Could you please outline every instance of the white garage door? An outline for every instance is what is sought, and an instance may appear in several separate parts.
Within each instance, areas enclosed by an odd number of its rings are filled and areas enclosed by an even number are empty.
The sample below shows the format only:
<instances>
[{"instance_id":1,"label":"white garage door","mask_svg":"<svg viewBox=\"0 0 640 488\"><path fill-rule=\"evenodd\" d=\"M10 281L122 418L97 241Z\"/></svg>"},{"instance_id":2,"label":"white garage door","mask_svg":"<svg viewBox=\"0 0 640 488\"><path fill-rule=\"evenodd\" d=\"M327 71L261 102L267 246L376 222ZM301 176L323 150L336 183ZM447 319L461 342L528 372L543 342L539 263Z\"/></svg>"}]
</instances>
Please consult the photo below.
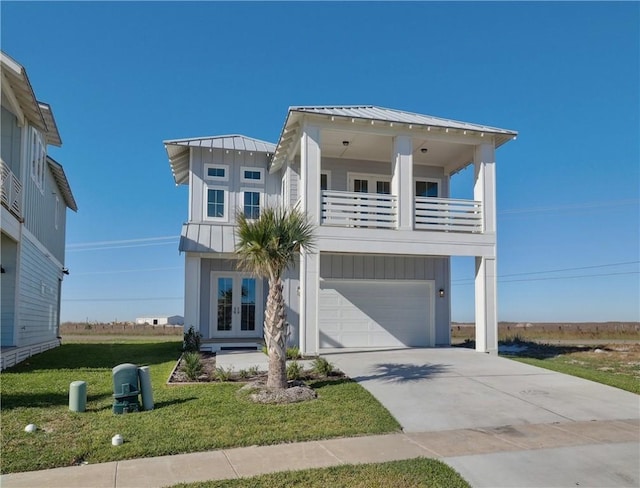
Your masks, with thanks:
<instances>
[{"instance_id":1,"label":"white garage door","mask_svg":"<svg viewBox=\"0 0 640 488\"><path fill-rule=\"evenodd\" d=\"M326 280L320 282L319 307L320 348L353 347L426 346L432 346L434 342L433 283L428 281L414 281Z\"/></svg>"}]
</instances>

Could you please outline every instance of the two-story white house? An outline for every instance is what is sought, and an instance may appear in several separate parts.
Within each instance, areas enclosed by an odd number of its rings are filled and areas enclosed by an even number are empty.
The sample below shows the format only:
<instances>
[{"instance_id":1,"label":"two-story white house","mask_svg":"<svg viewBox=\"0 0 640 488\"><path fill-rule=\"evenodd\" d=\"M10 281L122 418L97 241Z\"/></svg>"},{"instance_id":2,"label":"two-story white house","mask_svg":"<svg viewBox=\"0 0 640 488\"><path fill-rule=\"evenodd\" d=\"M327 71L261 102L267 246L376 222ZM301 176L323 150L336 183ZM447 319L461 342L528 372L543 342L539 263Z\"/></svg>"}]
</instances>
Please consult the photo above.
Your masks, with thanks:
<instances>
[{"instance_id":1,"label":"two-story white house","mask_svg":"<svg viewBox=\"0 0 640 488\"><path fill-rule=\"evenodd\" d=\"M62 166L46 154L48 145L61 146L61 141L51 107L37 100L24 67L4 53L0 51L1 73L1 155L0 163L1 177L0 306L1 344L1 368L5 369L35 354L60 345L59 333L61 285L64 275L66 208L77 211L76 203Z\"/></svg>"},{"instance_id":2,"label":"two-story white house","mask_svg":"<svg viewBox=\"0 0 640 488\"><path fill-rule=\"evenodd\" d=\"M290 107L277 145L238 135L164 141L176 183L189 185L189 214L181 232L180 251L185 253L185 328L192 326L201 332L206 346L261 340L266 283L236 269L234 224L236 211L256 218L265 205L299 206L318 228L315 252L302 253L299 264L286 277L284 290L292 343L305 354L317 354L325 348L392 347L430 347L450 344L451 301L450 256L475 256L475 311L477 351L497 351L495 149L518 135L513 131L371 106ZM473 200L450 199L450 178L468 165L474 165Z\"/></svg>"}]
</instances>

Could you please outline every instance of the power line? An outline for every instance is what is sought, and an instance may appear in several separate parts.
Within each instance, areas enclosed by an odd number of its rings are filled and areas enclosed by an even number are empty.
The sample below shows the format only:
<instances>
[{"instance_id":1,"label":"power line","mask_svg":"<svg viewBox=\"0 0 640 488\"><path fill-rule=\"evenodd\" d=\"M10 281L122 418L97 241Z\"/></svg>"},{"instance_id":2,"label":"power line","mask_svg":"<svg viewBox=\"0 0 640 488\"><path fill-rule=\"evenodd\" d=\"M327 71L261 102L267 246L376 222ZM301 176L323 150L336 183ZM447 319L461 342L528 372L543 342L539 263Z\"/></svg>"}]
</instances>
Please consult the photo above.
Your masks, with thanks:
<instances>
[{"instance_id":1,"label":"power line","mask_svg":"<svg viewBox=\"0 0 640 488\"><path fill-rule=\"evenodd\" d=\"M580 275L568 276L554 277L536 278L520 279L512 280L501 280L497 276L499 284L503 283L526 282L538 281L559 280L567 279L586 278L595 277L610 276L623 275L640 274L640 271L632 271L630 272L609 273L597 274ZM473 282L466 283L453 283L452 286L458 286L473 285Z\"/></svg>"},{"instance_id":2,"label":"power line","mask_svg":"<svg viewBox=\"0 0 640 488\"><path fill-rule=\"evenodd\" d=\"M82 248L77 248L67 249L67 252L99 251L117 249L134 248L155 246L168 245L175 245L175 242L170 241L168 242L152 242L141 244L124 245L110 246L97 247L91 248L92 247Z\"/></svg>"},{"instance_id":3,"label":"power line","mask_svg":"<svg viewBox=\"0 0 640 488\"><path fill-rule=\"evenodd\" d=\"M577 267L557 269L544 271L526 272L506 274L502 275L498 275L497 278L502 278L507 277L550 273L591 269L618 266L632 264L636 264L640 263L640 261L627 261L629 262L624 262L587 266ZM465 281L473 281L475 278L464 278L466 279L453 280L452 283L460 282ZM583 275L586 276L591 276L589 275Z\"/></svg>"},{"instance_id":4,"label":"power line","mask_svg":"<svg viewBox=\"0 0 640 488\"><path fill-rule=\"evenodd\" d=\"M68 248L86 247L87 246L91 247L105 245L126 244L143 242L158 241L163 240L176 239L181 236L162 236L160 237L156 237L138 238L123 240L99 241L88 242L82 243L76 243L68 244L67 247Z\"/></svg>"},{"instance_id":5,"label":"power line","mask_svg":"<svg viewBox=\"0 0 640 488\"><path fill-rule=\"evenodd\" d=\"M172 267L150 268L126 269L121 270L105 271L97 271L89 272L73 273L73 276L97 275L110 274L128 273L137 272L146 272L163 271L183 269L182 265L177 267Z\"/></svg>"},{"instance_id":6,"label":"power line","mask_svg":"<svg viewBox=\"0 0 640 488\"><path fill-rule=\"evenodd\" d=\"M535 207L516 209L509 209L500 211L497 213L503 215L510 214L532 213L541 212L546 212L564 210L577 210L607 207L627 205L634 204L638 204L640 201L639 199L628 199L626 200L622 200L606 202L588 202L584 203L563 205L544 207Z\"/></svg>"}]
</instances>

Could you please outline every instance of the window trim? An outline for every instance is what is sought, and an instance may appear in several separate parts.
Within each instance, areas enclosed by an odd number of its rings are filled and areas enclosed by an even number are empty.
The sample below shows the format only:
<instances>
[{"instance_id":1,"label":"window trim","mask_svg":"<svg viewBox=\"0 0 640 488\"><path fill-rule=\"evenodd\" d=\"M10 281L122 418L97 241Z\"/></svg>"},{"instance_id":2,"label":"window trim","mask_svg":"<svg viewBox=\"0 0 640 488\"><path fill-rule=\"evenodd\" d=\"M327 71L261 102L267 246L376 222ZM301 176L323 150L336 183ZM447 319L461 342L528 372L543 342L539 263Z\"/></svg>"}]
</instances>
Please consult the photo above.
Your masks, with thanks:
<instances>
[{"instance_id":1,"label":"window trim","mask_svg":"<svg viewBox=\"0 0 640 488\"><path fill-rule=\"evenodd\" d=\"M204 185L203 200L203 221L224 222L228 222L229 208L229 189L225 187L218 186L212 185ZM223 191L224 197L224 211L222 217L214 217L208 216L208 190L216 190Z\"/></svg>"},{"instance_id":2,"label":"window trim","mask_svg":"<svg viewBox=\"0 0 640 488\"><path fill-rule=\"evenodd\" d=\"M55 207L54 222L55 230L59 230L60 210L60 199L58 195L55 195Z\"/></svg>"},{"instance_id":3,"label":"window trim","mask_svg":"<svg viewBox=\"0 0 640 488\"><path fill-rule=\"evenodd\" d=\"M204 180L211 181L229 181L229 165L220 164L206 163L204 166ZM208 169L224 169L225 173L224 177L216 176L208 176Z\"/></svg>"},{"instance_id":4,"label":"window trim","mask_svg":"<svg viewBox=\"0 0 640 488\"><path fill-rule=\"evenodd\" d=\"M239 190L239 199L240 201L238 206L243 215L245 215L245 193L249 192L254 193L259 193L259 209L260 215L264 208L264 192L257 188L248 188L244 187ZM252 221L256 219L247 219Z\"/></svg>"},{"instance_id":5,"label":"window trim","mask_svg":"<svg viewBox=\"0 0 640 488\"><path fill-rule=\"evenodd\" d=\"M247 184L257 184L264 185L265 179L265 175L264 168L257 167L241 166L240 169L240 182ZM258 180L245 178L245 171L257 172L260 174L260 178Z\"/></svg>"},{"instance_id":6,"label":"window trim","mask_svg":"<svg viewBox=\"0 0 640 488\"><path fill-rule=\"evenodd\" d=\"M347 177L348 191L353 193L353 183L354 179L365 179L369 181L368 186L372 186L369 183L379 181L392 182L392 178L390 175L386 175L371 173L366 173L348 172ZM377 191L371 191L371 188L368 188L369 191L367 193L377 194Z\"/></svg>"},{"instance_id":7,"label":"window trim","mask_svg":"<svg viewBox=\"0 0 640 488\"><path fill-rule=\"evenodd\" d=\"M437 185L438 193L436 197L420 197L423 198L441 198L442 192L442 180L438 178L420 177L415 177L413 182L413 186L412 191L414 198L417 197L416 192L416 182L436 183Z\"/></svg>"},{"instance_id":8,"label":"window trim","mask_svg":"<svg viewBox=\"0 0 640 488\"><path fill-rule=\"evenodd\" d=\"M43 137L39 131L34 127L30 127L29 144L30 168L31 177L40 192L44 194L44 180L46 160L47 155L45 142Z\"/></svg>"}]
</instances>

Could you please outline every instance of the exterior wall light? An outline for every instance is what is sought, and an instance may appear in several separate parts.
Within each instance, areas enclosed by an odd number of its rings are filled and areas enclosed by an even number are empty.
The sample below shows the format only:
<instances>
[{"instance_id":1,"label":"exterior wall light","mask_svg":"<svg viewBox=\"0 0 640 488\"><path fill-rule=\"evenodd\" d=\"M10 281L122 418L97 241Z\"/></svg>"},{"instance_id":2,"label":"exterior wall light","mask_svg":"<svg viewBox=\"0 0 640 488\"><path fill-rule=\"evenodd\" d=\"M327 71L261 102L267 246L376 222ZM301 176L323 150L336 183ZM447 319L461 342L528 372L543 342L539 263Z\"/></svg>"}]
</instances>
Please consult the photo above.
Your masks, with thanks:
<instances>
[{"instance_id":1,"label":"exterior wall light","mask_svg":"<svg viewBox=\"0 0 640 488\"><path fill-rule=\"evenodd\" d=\"M439 296L440 298L444 298L445 296L445 290L443 289L439 289Z\"/></svg>"},{"instance_id":2,"label":"exterior wall light","mask_svg":"<svg viewBox=\"0 0 640 488\"><path fill-rule=\"evenodd\" d=\"M4 274L5 272L6 274L6 271L4 267L0 265L0 273Z\"/></svg>"}]
</instances>

